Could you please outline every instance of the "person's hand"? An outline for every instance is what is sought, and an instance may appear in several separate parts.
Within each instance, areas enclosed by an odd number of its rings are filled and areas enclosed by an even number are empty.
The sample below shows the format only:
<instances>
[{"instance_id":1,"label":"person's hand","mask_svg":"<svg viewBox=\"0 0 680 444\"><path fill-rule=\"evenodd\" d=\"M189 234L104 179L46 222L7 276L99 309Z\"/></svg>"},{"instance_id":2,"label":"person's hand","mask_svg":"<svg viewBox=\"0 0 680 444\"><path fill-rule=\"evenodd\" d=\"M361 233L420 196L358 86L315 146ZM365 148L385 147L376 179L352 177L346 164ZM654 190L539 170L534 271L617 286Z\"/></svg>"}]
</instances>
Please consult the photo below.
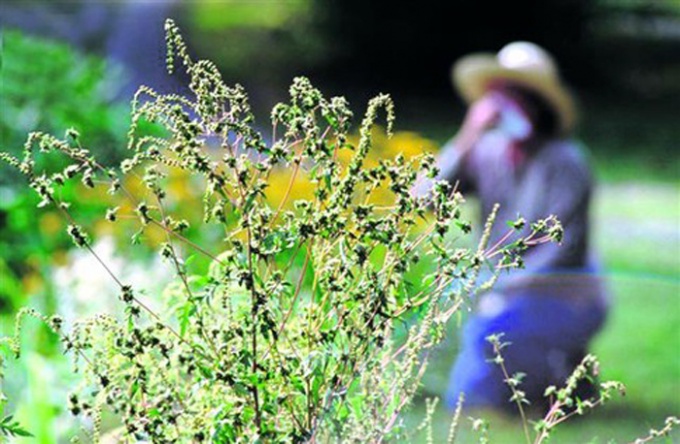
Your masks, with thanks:
<instances>
[{"instance_id":1,"label":"person's hand","mask_svg":"<svg viewBox=\"0 0 680 444\"><path fill-rule=\"evenodd\" d=\"M462 145L469 149L482 134L484 132L496 124L500 116L501 108L499 101L495 98L493 94L487 94L472 104L469 108L461 128L460 137L464 142Z\"/></svg>"}]
</instances>

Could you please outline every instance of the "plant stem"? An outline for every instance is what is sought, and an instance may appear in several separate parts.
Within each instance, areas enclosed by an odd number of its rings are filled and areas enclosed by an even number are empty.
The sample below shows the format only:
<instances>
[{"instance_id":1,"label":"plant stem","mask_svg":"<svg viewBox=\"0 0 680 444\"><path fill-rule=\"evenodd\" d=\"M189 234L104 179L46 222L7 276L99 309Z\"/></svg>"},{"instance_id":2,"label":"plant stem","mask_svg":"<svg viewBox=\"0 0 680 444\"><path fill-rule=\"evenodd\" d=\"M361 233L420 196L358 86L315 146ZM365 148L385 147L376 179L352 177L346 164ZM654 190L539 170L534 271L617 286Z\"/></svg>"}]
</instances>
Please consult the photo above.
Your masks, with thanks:
<instances>
[{"instance_id":1,"label":"plant stem","mask_svg":"<svg viewBox=\"0 0 680 444\"><path fill-rule=\"evenodd\" d=\"M511 384L508 384L514 396L513 397L518 408L521 418L524 433L527 444L531 444L531 439L528 427L528 421L522 405L522 400L517 395L517 390L515 386ZM499 363L506 382L510 380L510 376L504 364L502 358ZM501 357L500 347L499 343L494 342L493 344L494 352L497 356Z\"/></svg>"},{"instance_id":2,"label":"plant stem","mask_svg":"<svg viewBox=\"0 0 680 444\"><path fill-rule=\"evenodd\" d=\"M252 363L251 370L254 376L256 375L257 369L257 355L258 345L257 341L258 311L258 305L257 296L255 290L255 282L253 278L253 265L251 243L251 232L249 224L247 230L248 257L249 279L251 280L250 285L252 310L251 308L252 336ZM262 426L259 393L258 385L256 380L252 387L254 401L255 415L255 420L260 436L262 433Z\"/></svg>"},{"instance_id":3,"label":"plant stem","mask_svg":"<svg viewBox=\"0 0 680 444\"><path fill-rule=\"evenodd\" d=\"M292 302L277 331L277 336L282 334L286 324L293 311L301 290L306 271L311 254L311 245L307 248L307 252L303 266L296 287ZM265 354L265 358L269 354L273 346L273 342L272 342Z\"/></svg>"}]
</instances>

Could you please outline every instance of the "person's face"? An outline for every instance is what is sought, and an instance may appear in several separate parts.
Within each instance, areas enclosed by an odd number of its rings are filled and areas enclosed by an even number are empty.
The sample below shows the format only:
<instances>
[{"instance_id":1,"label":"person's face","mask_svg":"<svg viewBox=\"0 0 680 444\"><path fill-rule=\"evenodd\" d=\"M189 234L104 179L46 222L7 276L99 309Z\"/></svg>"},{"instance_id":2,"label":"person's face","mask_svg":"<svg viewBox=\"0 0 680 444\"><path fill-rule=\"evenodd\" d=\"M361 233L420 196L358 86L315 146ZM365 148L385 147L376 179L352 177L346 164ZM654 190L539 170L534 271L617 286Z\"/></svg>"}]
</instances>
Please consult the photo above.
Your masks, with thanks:
<instances>
[{"instance_id":1,"label":"person's face","mask_svg":"<svg viewBox=\"0 0 680 444\"><path fill-rule=\"evenodd\" d=\"M519 141L528 141L534 134L534 126L530 114L519 97L511 91L499 87L490 89L484 97L494 103L497 109L497 118L494 127L512 140Z\"/></svg>"}]
</instances>

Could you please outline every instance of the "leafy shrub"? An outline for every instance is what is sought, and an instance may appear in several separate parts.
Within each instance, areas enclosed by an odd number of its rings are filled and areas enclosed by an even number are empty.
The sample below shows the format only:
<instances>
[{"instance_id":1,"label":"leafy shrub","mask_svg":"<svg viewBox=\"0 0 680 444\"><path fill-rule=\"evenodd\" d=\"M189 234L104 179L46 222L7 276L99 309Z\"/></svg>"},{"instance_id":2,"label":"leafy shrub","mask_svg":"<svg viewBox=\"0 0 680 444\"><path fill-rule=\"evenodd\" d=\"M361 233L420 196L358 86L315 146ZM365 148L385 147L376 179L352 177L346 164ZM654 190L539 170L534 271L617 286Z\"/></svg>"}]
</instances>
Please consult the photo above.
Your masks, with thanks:
<instances>
[{"instance_id":1,"label":"leafy shrub","mask_svg":"<svg viewBox=\"0 0 680 444\"><path fill-rule=\"evenodd\" d=\"M99 58L82 55L64 44L25 35L15 30L3 31L2 52L2 69L0 73L0 106L3 111L0 115L0 139L8 151L21 146L28 131L41 131L62 133L70 127L88 128L88 133L83 136L84 142L95 148L94 152L105 159L106 163L119 160L123 154L125 128L128 122L125 104L112 102L120 87L115 80L115 74L122 70ZM7 167L3 166L3 180L7 178Z\"/></svg>"},{"instance_id":2,"label":"leafy shrub","mask_svg":"<svg viewBox=\"0 0 680 444\"><path fill-rule=\"evenodd\" d=\"M446 322L467 305L471 295L494 282L478 282L480 268L487 265L499 270L518 266L520 253L531 245L561 238L561 227L553 217L531 224L531 234L521 239L522 219L510 224L507 245L487 245L494 215L489 218L477 249L461 248L456 240L472 228L461 216L462 196L446 181L434 181L431 196L418 198L410 193L418 180L433 180L437 173L432 155L387 157L370 164L366 161L373 144L372 131L381 108L387 113L387 134L391 134L395 107L388 96L380 95L370 101L354 144L349 136L353 115L343 97L326 98L304 78L294 79L289 101L273 108L271 144L258 132L243 87L225 85L214 63L191 59L173 21L166 22L169 71L180 61L191 77L192 98L159 94L143 86L135 97L127 146L132 156L115 168L102 165L87 149L79 133L71 129L63 140L42 132L30 134L21 157L0 152L0 158L21 171L40 198L40 205L53 207L66 219L68 236L106 270L118 290L120 311L71 321L25 308L18 313L14 336L1 339L7 358L21 356L20 338L24 319L33 316L48 325L59 337L80 376L80 386L68 396L68 410L92 426L88 432L95 443L102 437L102 413L112 413L122 425L120 437L157 442L295 442L308 441L377 442L406 437L401 415L413 399L428 361L428 352L442 340ZM174 273L159 308L153 308L143 290L121 280L94 250L90 234L76 219L73 205L81 198L95 199L99 190L117 199L102 216L111 224L134 225L133 244L152 229L162 233L157 250ZM200 229L220 234L215 242L200 245L192 239L187 212L168 189L171 174L185 174L188 184L203 191ZM60 190L76 180L94 193L67 201ZM298 173L306 177L312 192L305 198L291 193ZM271 189L271 178L281 170L292 171L284 191ZM38 162L42 156L61 156L67 165ZM164 126L164 135L143 130L146 122ZM5 420L17 434L27 432L10 419ZM432 272L423 275L422 263L432 264ZM271 193L282 196L272 205Z\"/></svg>"},{"instance_id":3,"label":"leafy shrub","mask_svg":"<svg viewBox=\"0 0 680 444\"><path fill-rule=\"evenodd\" d=\"M18 156L28 131L40 131L63 134L70 126L89 129L82 142L94 147L93 152L109 166L122 159L126 127L130 119L125 104L111 101L118 89L115 79L118 70L101 59L84 56L63 44L25 35L17 30L3 30L0 77L0 142L3 150ZM69 246L69 239L62 229L57 213L36 208L37 200L34 193L27 193L20 174L2 162L0 166L0 276L7 285L0 286L0 312L11 312L24 302L23 294L32 293L43 286L40 277L53 255ZM95 200L81 203L80 215L88 222L103 209ZM66 184L62 192L68 195L78 194L78 190ZM40 162L62 162L59 158L45 157Z\"/></svg>"}]
</instances>

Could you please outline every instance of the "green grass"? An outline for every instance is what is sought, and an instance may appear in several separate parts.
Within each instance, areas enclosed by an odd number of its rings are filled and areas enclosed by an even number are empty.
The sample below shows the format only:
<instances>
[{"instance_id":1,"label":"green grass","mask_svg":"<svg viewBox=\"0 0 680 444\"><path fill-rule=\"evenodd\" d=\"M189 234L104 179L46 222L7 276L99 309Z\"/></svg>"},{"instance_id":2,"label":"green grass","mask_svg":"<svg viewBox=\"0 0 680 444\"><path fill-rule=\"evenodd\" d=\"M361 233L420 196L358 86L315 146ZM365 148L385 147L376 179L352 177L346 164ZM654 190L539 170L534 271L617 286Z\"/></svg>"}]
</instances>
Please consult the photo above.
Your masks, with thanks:
<instances>
[{"instance_id":1,"label":"green grass","mask_svg":"<svg viewBox=\"0 0 680 444\"><path fill-rule=\"evenodd\" d=\"M680 415L680 187L675 183L617 183L604 183L595 197L593 220L594 243L604 263L611 296L611 312L605 326L592 345L592 350L600 359L602 380L621 380L627 387L627 396L615 400L587 416L562 425L553 438L552 443L624 443L645 435L651 427L660 428L668 415ZM438 352L424 380L423 397L444 394L449 370L457 349L454 335ZM487 412L475 413L490 420L491 443L524 443L520 421ZM439 407L434 419L435 443L446 439L451 412ZM470 422L466 417L462 422L458 443L477 442L478 437L470 428ZM418 402L409 414L408 423L414 428L424 416L424 402ZM675 432L668 442L680 442L680 432ZM413 442L425 442L425 435L419 435Z\"/></svg>"},{"instance_id":2,"label":"green grass","mask_svg":"<svg viewBox=\"0 0 680 444\"><path fill-rule=\"evenodd\" d=\"M680 158L676 150L677 141L680 137L680 127L675 120L677 100L672 97L646 99L630 97L591 97L581 103L581 121L577 128L577 137L592 154L596 171L600 178L608 182L633 181L677 183L680 178Z\"/></svg>"}]
</instances>

